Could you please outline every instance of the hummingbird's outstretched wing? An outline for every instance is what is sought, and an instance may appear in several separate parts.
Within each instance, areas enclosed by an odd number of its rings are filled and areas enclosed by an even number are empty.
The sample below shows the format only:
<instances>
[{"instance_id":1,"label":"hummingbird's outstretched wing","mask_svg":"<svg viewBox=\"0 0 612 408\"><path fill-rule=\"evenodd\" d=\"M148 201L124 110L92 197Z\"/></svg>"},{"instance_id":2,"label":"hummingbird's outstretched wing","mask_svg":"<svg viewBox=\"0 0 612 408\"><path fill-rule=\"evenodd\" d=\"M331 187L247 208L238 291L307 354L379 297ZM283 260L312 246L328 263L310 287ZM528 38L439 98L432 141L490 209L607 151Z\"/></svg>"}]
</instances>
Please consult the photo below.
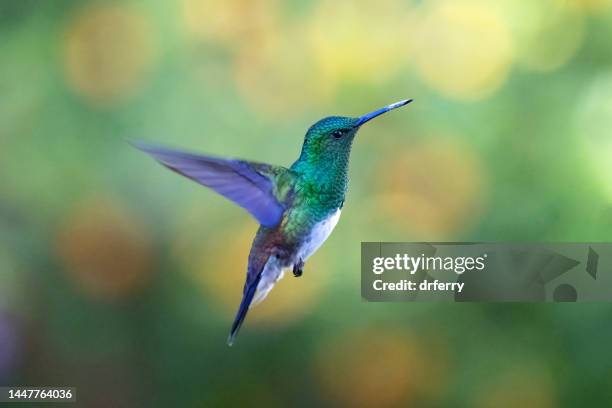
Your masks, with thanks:
<instances>
[{"instance_id":1,"label":"hummingbird's outstretched wing","mask_svg":"<svg viewBox=\"0 0 612 408\"><path fill-rule=\"evenodd\" d=\"M274 194L275 177L287 170L283 167L232 159L225 159L195 154L139 142L131 142L135 147L150 155L162 164L170 169L212 189L245 209L257 219L259 223L267 227L275 227L280 221L285 208L277 199Z\"/></svg>"}]
</instances>

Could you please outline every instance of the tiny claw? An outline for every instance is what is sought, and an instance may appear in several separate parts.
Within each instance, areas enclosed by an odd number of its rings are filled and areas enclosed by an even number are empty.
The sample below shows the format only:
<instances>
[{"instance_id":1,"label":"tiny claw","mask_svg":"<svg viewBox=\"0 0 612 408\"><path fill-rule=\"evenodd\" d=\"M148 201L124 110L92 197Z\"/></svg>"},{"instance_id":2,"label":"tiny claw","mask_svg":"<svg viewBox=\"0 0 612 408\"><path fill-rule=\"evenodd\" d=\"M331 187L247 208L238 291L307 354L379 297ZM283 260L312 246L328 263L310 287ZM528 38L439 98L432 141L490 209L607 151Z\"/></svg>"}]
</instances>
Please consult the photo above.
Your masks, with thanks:
<instances>
[{"instance_id":1,"label":"tiny claw","mask_svg":"<svg viewBox=\"0 0 612 408\"><path fill-rule=\"evenodd\" d=\"M298 277L302 276L303 272L304 263L302 259L300 259L293 267L293 273L294 277Z\"/></svg>"}]
</instances>

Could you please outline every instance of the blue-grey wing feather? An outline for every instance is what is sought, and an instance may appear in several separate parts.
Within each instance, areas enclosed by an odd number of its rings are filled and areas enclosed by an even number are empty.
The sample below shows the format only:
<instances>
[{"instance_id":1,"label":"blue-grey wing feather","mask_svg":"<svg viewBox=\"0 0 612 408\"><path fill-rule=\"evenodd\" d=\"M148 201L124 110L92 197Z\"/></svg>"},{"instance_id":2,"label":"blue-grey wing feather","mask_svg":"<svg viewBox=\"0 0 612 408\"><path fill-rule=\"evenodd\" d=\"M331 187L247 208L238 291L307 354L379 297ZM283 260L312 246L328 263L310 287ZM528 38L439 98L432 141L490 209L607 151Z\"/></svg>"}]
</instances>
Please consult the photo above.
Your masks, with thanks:
<instances>
[{"instance_id":1,"label":"blue-grey wing feather","mask_svg":"<svg viewBox=\"0 0 612 408\"><path fill-rule=\"evenodd\" d=\"M166 167L199 183L210 188L244 208L257 219L259 223L267 227L274 227L280 222L284 209L274 195L274 180L257 170L267 168L272 166L235 159L225 159L201 155L138 142L133 142L135 147L150 155Z\"/></svg>"}]
</instances>

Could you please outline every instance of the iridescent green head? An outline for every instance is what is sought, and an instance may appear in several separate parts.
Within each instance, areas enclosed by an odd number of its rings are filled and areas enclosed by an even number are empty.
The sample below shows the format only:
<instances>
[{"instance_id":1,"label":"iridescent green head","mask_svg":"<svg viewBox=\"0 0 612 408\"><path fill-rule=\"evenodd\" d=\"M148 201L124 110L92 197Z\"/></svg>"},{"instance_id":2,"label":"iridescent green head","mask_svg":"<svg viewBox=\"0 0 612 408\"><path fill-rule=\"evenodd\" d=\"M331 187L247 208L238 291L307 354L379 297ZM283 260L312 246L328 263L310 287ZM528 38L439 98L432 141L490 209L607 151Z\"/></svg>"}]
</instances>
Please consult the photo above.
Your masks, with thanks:
<instances>
[{"instance_id":1,"label":"iridescent green head","mask_svg":"<svg viewBox=\"0 0 612 408\"><path fill-rule=\"evenodd\" d=\"M334 116L323 118L310 127L306 134L303 145L300 157L296 165L301 162L324 167L332 166L334 162L348 160L348 158L354 137L361 126L372 119L389 111L405 105L413 101L412 99L400 101L357 118Z\"/></svg>"}]
</instances>

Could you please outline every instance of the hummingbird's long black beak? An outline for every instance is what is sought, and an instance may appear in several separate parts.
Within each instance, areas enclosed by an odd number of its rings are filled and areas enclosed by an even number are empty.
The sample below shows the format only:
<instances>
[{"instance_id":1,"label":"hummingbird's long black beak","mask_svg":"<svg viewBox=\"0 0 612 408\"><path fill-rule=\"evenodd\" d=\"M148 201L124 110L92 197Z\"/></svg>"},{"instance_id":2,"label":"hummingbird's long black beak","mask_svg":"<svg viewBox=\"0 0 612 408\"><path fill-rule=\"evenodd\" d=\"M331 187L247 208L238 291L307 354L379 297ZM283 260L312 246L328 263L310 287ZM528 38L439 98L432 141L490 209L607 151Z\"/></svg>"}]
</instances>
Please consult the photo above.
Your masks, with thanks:
<instances>
[{"instance_id":1,"label":"hummingbird's long black beak","mask_svg":"<svg viewBox=\"0 0 612 408\"><path fill-rule=\"evenodd\" d=\"M367 114L360 117L355 127L358 127L371 120L372 119L389 111L406 105L413 101L413 99L407 99L394 103L382 108Z\"/></svg>"}]
</instances>

